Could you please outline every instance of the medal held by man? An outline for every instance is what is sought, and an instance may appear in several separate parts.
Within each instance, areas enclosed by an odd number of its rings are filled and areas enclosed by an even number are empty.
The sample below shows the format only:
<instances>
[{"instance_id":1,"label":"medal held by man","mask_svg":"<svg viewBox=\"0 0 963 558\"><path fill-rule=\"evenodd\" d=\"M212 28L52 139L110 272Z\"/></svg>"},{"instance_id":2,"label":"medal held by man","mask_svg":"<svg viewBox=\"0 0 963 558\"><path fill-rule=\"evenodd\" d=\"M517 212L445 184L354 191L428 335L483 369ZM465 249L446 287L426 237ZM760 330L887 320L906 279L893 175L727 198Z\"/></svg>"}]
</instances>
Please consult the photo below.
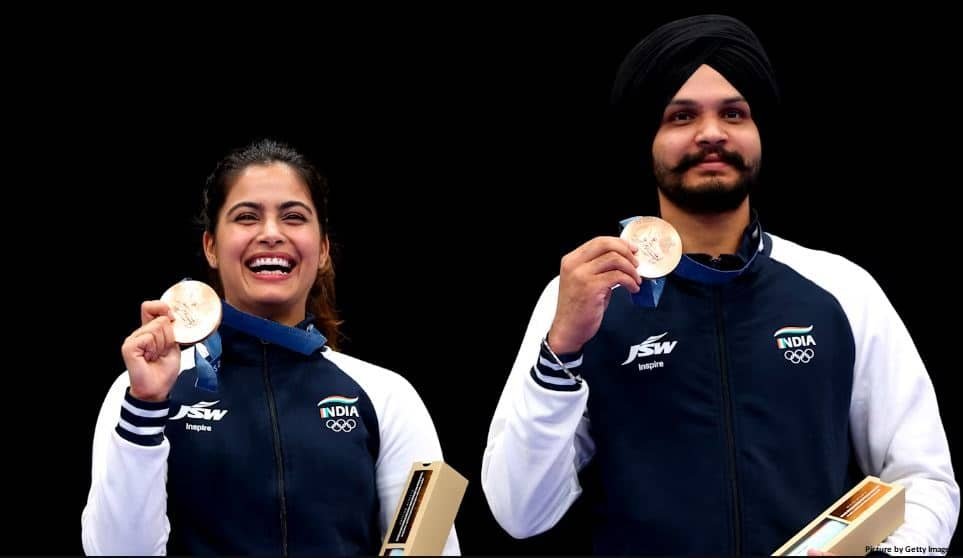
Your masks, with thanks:
<instances>
[{"instance_id":1,"label":"medal held by man","mask_svg":"<svg viewBox=\"0 0 963 558\"><path fill-rule=\"evenodd\" d=\"M637 270L640 276L647 279L657 279L665 276L672 272L679 263L682 256L682 244L680 236L673 226L660 218L651 216L643 216L635 219L628 223L623 229L620 237L638 247L638 251L635 255L639 263Z\"/></svg>"},{"instance_id":2,"label":"medal held by man","mask_svg":"<svg viewBox=\"0 0 963 558\"><path fill-rule=\"evenodd\" d=\"M682 244L681 237L673 226L663 219L652 216L643 216L632 219L625 224L620 237L639 248L635 255L638 262L637 273L644 279L640 285L640 291L631 296L636 305L652 308L657 306L664 286L665 279L678 265L682 257Z\"/></svg>"}]
</instances>

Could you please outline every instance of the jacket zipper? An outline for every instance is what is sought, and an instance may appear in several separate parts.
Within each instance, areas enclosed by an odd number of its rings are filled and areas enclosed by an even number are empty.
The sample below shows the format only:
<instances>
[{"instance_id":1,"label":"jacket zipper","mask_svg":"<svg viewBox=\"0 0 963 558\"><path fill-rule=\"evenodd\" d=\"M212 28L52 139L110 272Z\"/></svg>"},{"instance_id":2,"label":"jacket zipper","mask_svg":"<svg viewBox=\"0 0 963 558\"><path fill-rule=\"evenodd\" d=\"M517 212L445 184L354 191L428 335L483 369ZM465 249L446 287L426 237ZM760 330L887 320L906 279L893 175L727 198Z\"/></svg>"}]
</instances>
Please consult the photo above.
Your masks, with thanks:
<instances>
[{"instance_id":1,"label":"jacket zipper","mask_svg":"<svg viewBox=\"0 0 963 558\"><path fill-rule=\"evenodd\" d=\"M719 362L721 377L723 406L724 410L724 420L728 453L728 464L731 483L734 548L733 554L737 556L742 554L741 544L740 503L736 465L736 450L733 429L732 406L728 373L726 344L721 297L721 291L718 287L715 292L715 304Z\"/></svg>"},{"instance_id":2,"label":"jacket zipper","mask_svg":"<svg viewBox=\"0 0 963 558\"><path fill-rule=\"evenodd\" d=\"M269 376L268 363L268 350L267 343L262 341L264 361L263 375L274 436L273 442L277 471L278 486L280 501L280 518L281 534L282 556L288 556L288 545L284 467L276 405Z\"/></svg>"}]
</instances>

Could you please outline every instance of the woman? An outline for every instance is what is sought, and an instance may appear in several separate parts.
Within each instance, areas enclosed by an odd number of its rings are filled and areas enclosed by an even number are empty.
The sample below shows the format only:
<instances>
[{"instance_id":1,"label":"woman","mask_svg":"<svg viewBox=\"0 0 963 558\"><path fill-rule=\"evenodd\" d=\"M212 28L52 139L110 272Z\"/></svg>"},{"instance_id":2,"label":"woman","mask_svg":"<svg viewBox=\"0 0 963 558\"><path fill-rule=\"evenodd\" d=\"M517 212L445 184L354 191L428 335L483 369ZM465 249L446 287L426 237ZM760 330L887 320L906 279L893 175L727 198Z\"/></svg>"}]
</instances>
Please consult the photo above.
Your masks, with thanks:
<instances>
[{"instance_id":1,"label":"woman","mask_svg":"<svg viewBox=\"0 0 963 558\"><path fill-rule=\"evenodd\" d=\"M439 460L442 456L435 429L425 406L411 385L397 374L334 351L338 322L333 305L333 271L328 248L326 182L303 156L288 146L266 139L227 155L208 179L205 190L203 247L223 301L223 321L216 334L221 352L211 343L184 350L174 341L171 309L159 299L142 303L142 325L123 342L122 354L127 370L111 387L98 418L93 449L92 485L82 517L83 545L87 554L377 554L413 462ZM216 373L213 387L197 381L205 363ZM459 553L453 528L444 552Z\"/></svg>"}]
</instances>

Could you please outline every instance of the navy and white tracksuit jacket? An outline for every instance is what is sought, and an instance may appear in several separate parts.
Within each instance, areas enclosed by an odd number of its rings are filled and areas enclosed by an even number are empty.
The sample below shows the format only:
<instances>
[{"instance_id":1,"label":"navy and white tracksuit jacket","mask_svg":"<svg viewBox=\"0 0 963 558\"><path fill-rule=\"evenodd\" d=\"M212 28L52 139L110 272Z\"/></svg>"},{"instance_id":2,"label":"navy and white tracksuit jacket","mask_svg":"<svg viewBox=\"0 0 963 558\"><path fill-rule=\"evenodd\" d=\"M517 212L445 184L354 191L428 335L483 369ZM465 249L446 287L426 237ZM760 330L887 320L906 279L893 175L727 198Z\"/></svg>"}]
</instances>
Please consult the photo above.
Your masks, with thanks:
<instances>
[{"instance_id":1,"label":"navy and white tracksuit jacket","mask_svg":"<svg viewBox=\"0 0 963 558\"><path fill-rule=\"evenodd\" d=\"M762 232L755 222L745 232L740 262L752 261L734 280L716 286L670 274L656 309L634 306L626 289L615 289L597 335L576 354L559 356L580 382L567 376L541 344L554 318L559 278L552 280L539 299L491 424L482 470L483 488L495 518L513 537L528 537L553 527L585 487L590 498L594 549L603 554L770 554L868 474L906 486L906 522L883 545L947 548L958 518L959 494L932 384L907 330L876 282L861 268L839 256L809 249Z\"/></svg>"},{"instance_id":2,"label":"navy and white tracksuit jacket","mask_svg":"<svg viewBox=\"0 0 963 558\"><path fill-rule=\"evenodd\" d=\"M377 555L413 463L443 458L434 426L421 398L407 381L395 373L328 349L305 356L222 325L220 330L223 352L216 393L195 389L194 348L182 352L182 371L167 403L153 404L136 400L128 394L129 380L125 372L114 382L102 406L94 437L91 490L82 517L83 547L88 554L158 555L162 554ZM445 547L445 554L459 553L454 528Z\"/></svg>"}]
</instances>

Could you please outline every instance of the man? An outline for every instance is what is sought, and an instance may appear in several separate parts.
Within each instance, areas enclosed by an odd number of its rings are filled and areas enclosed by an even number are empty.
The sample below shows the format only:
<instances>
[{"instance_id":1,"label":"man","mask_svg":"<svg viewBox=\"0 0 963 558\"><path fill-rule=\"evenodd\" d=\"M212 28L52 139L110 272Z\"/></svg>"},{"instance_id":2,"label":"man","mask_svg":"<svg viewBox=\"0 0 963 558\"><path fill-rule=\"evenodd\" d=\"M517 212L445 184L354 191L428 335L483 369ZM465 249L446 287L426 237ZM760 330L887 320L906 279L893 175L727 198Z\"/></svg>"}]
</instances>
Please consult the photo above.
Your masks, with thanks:
<instances>
[{"instance_id":1,"label":"man","mask_svg":"<svg viewBox=\"0 0 963 558\"><path fill-rule=\"evenodd\" d=\"M595 237L562 258L560 277L550 282L538 302L491 424L482 471L483 487L494 516L506 531L520 539L551 529L585 488L591 497L594 549L604 554L770 554L861 479L870 474L906 487L906 521L882 547L947 548L956 525L960 498L932 384L908 332L879 286L864 270L839 256L808 249L763 231L748 197L759 175L763 140L778 98L771 66L758 38L742 22L725 16L696 16L663 25L635 47L620 67L612 100L657 182L660 215L680 232L685 255L652 304L634 303L632 295L655 284L637 274L636 248L618 237Z\"/></svg>"}]
</instances>

